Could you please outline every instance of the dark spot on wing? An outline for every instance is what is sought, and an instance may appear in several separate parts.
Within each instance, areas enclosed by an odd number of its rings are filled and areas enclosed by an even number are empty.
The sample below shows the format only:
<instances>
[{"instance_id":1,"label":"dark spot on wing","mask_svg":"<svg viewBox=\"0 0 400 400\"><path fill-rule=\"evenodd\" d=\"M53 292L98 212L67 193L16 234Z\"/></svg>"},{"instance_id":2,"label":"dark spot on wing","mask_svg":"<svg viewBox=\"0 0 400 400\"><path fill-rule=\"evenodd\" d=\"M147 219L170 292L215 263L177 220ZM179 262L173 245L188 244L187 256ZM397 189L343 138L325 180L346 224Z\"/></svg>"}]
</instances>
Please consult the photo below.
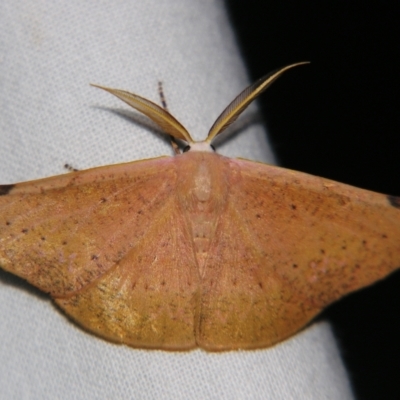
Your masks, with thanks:
<instances>
[{"instance_id":1,"label":"dark spot on wing","mask_svg":"<svg viewBox=\"0 0 400 400\"><path fill-rule=\"evenodd\" d=\"M25 228L24 230L23 228L21 232L23 233L27 233L28 231L29 230Z\"/></svg>"},{"instance_id":2,"label":"dark spot on wing","mask_svg":"<svg viewBox=\"0 0 400 400\"><path fill-rule=\"evenodd\" d=\"M400 197L392 196L388 195L387 198L389 202L393 207L400 208Z\"/></svg>"},{"instance_id":3,"label":"dark spot on wing","mask_svg":"<svg viewBox=\"0 0 400 400\"><path fill-rule=\"evenodd\" d=\"M15 185L11 184L7 185L0 185L0 195L5 195L9 194L11 190L12 190Z\"/></svg>"}]
</instances>

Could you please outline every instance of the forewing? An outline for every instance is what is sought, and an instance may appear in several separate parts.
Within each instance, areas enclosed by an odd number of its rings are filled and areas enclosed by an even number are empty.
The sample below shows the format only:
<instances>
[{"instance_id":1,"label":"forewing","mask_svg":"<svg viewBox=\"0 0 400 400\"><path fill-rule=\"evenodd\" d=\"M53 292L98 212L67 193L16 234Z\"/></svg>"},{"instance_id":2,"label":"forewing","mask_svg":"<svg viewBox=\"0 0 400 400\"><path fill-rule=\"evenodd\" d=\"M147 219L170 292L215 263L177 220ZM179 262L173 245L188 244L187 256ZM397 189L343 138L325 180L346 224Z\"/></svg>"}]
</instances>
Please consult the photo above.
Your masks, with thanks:
<instances>
[{"instance_id":1,"label":"forewing","mask_svg":"<svg viewBox=\"0 0 400 400\"><path fill-rule=\"evenodd\" d=\"M400 212L398 199L297 172L243 160L231 160L230 193L226 213L221 216L214 245L209 254L202 286L202 296L198 329L198 342L201 347L212 350L265 347L285 339L303 327L326 306L346 294L382 279L400 266Z\"/></svg>"},{"instance_id":2,"label":"forewing","mask_svg":"<svg viewBox=\"0 0 400 400\"><path fill-rule=\"evenodd\" d=\"M194 346L194 317L198 284L198 274L191 241L177 208L175 197L176 175L174 159L169 157L93 169L21 184L1 186L0 207L0 264L2 268L19 276L51 295L70 316L87 329L111 340L141 347L190 348Z\"/></svg>"},{"instance_id":3,"label":"forewing","mask_svg":"<svg viewBox=\"0 0 400 400\"><path fill-rule=\"evenodd\" d=\"M172 158L157 159L97 168L19 184L2 186L3 194L0 198L0 264L2 268L27 280L38 288L55 296L63 296L77 291L106 272L122 259L145 235L154 218L159 213L173 193L175 186L175 171Z\"/></svg>"},{"instance_id":4,"label":"forewing","mask_svg":"<svg viewBox=\"0 0 400 400\"><path fill-rule=\"evenodd\" d=\"M198 289L198 271L194 256L192 242L184 221L178 211L174 198L170 198L164 206L162 213L156 213L145 236L109 271L91 284L75 294L62 298L57 298L56 302L71 316L87 329L110 340L142 348L157 348L171 350L186 350L196 346L194 328Z\"/></svg>"}]
</instances>

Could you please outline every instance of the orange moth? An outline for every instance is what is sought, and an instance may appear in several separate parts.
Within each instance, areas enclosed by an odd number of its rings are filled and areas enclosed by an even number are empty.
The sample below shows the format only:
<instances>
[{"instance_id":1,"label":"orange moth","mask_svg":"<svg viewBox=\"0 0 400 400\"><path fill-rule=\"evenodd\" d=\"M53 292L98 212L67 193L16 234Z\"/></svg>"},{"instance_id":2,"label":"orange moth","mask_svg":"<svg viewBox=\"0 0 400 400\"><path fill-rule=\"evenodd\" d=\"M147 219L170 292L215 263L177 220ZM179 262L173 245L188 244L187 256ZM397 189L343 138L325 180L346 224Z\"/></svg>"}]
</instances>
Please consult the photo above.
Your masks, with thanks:
<instances>
[{"instance_id":1,"label":"orange moth","mask_svg":"<svg viewBox=\"0 0 400 400\"><path fill-rule=\"evenodd\" d=\"M400 198L379 194L303 173L242 159L231 159L214 153L211 144L213 139L235 120L249 104L286 70L302 63L285 67L262 78L239 94L216 120L204 142L194 142L189 133L171 114L151 101L122 90L103 88L152 119L174 138L187 143L186 152L177 155L91 169L29 182L0 186L0 266L49 294L65 313L87 330L109 340L135 347L174 350L184 350L199 347L209 351L260 348L273 345L294 334L312 320L324 307L343 296L385 277L400 265Z\"/></svg>"}]
</instances>

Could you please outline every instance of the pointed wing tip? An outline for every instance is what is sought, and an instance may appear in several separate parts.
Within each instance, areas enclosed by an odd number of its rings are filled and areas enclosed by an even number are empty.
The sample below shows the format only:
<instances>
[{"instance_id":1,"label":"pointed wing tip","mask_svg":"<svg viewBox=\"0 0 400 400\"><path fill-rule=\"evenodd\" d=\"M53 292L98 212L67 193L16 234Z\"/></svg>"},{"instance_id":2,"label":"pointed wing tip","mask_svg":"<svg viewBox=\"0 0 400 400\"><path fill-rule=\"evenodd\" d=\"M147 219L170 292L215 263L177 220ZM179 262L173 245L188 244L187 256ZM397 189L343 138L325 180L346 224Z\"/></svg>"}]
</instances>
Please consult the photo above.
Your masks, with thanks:
<instances>
[{"instance_id":1,"label":"pointed wing tip","mask_svg":"<svg viewBox=\"0 0 400 400\"><path fill-rule=\"evenodd\" d=\"M0 185L0 196L6 195L10 193L13 188L14 188L15 184L7 184L3 185Z\"/></svg>"},{"instance_id":2,"label":"pointed wing tip","mask_svg":"<svg viewBox=\"0 0 400 400\"><path fill-rule=\"evenodd\" d=\"M388 195L387 198L391 206L395 207L396 208L400 208L400 197Z\"/></svg>"}]
</instances>

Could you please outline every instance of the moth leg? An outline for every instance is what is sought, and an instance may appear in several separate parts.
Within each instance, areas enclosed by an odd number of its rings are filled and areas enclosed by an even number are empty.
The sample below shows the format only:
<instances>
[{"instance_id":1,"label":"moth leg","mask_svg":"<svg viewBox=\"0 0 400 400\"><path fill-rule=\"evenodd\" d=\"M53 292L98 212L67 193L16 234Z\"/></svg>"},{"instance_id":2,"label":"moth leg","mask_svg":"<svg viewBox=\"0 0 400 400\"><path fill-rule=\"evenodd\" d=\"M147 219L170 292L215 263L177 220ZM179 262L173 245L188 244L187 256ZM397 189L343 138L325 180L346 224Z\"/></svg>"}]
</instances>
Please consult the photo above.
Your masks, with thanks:
<instances>
[{"instance_id":1,"label":"moth leg","mask_svg":"<svg viewBox=\"0 0 400 400\"><path fill-rule=\"evenodd\" d=\"M74 172L79 171L79 170L67 163L65 165L64 163L64 168L70 172Z\"/></svg>"},{"instance_id":2,"label":"moth leg","mask_svg":"<svg viewBox=\"0 0 400 400\"><path fill-rule=\"evenodd\" d=\"M160 80L158 83L158 90L161 104L164 109L169 112L166 101L165 96L163 90L162 82ZM169 135L170 141L175 154L179 154L181 153L177 142L176 141L176 140L173 136Z\"/></svg>"}]
</instances>

